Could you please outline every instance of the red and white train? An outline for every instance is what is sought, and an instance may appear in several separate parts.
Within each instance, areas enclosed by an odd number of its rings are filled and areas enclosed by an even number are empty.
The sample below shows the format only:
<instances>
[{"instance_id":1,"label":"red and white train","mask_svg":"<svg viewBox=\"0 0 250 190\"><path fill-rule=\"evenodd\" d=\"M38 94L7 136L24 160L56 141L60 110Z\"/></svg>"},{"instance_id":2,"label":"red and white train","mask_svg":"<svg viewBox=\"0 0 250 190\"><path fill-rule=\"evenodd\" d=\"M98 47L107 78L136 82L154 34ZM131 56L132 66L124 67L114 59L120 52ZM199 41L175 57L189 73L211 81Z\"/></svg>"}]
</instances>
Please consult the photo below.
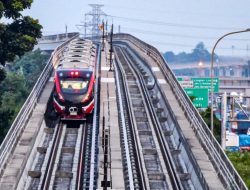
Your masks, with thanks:
<instances>
[{"instance_id":1,"label":"red and white train","mask_svg":"<svg viewBox=\"0 0 250 190\"><path fill-rule=\"evenodd\" d=\"M94 108L94 98L95 70L97 50L96 46L90 40L82 39L78 38L70 42L66 49L64 51L63 56L57 65L54 65L55 69L54 81L55 85L53 96L53 105L57 113L58 113L62 120L85 120L92 112Z\"/></svg>"}]
</instances>

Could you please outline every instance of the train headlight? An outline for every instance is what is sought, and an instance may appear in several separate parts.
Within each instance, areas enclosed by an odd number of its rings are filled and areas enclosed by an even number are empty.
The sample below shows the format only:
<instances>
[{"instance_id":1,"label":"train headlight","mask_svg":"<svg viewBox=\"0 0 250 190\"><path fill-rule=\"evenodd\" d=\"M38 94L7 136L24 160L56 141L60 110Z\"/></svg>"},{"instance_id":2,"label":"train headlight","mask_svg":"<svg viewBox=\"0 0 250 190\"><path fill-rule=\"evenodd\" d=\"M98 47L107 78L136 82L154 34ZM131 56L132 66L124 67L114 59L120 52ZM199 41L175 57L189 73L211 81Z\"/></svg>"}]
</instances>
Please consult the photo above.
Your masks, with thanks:
<instances>
[{"instance_id":1,"label":"train headlight","mask_svg":"<svg viewBox=\"0 0 250 190\"><path fill-rule=\"evenodd\" d=\"M87 93L83 100L83 102L87 101L89 98L89 93Z\"/></svg>"}]
</instances>

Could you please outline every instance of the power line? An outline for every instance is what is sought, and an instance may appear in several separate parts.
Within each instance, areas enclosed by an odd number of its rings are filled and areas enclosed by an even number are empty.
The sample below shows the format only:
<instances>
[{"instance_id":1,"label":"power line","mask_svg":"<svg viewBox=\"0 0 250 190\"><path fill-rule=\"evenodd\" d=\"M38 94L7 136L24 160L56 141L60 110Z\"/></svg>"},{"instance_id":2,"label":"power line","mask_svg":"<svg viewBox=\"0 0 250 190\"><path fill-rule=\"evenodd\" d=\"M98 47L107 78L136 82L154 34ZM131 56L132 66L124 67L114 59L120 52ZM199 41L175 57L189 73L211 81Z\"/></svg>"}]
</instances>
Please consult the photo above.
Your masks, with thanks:
<instances>
[{"instance_id":1,"label":"power line","mask_svg":"<svg viewBox=\"0 0 250 190\"><path fill-rule=\"evenodd\" d=\"M164 45L168 46L183 47L189 47L194 48L194 45L189 44L173 43L155 41L147 40L147 43L153 44ZM232 47L218 47L215 49L226 50L232 50ZM234 50L242 51L246 51L248 49L246 48L238 48L234 47ZM212 49L212 47L207 47L207 49Z\"/></svg>"},{"instance_id":2,"label":"power line","mask_svg":"<svg viewBox=\"0 0 250 190\"><path fill-rule=\"evenodd\" d=\"M140 29L124 27L121 28L123 29L134 32L139 33L145 34L148 35L160 35L165 36L178 37L182 38L197 39L204 40L202 39L211 40L216 40L219 38L217 37L210 37L200 36L186 35L178 34L168 33L153 31L144 30ZM250 39L239 39L225 38L225 40L236 41L247 41L247 40L249 41Z\"/></svg>"},{"instance_id":3,"label":"power line","mask_svg":"<svg viewBox=\"0 0 250 190\"><path fill-rule=\"evenodd\" d=\"M131 21L144 24L149 24L161 26L170 26L174 27L189 28L203 29L218 30L242 30L242 28L225 27L221 27L200 25L198 25L182 24L167 22L165 22L153 20L147 20L134 18L130 18L117 16L107 15L113 18L121 19L127 21Z\"/></svg>"}]
</instances>

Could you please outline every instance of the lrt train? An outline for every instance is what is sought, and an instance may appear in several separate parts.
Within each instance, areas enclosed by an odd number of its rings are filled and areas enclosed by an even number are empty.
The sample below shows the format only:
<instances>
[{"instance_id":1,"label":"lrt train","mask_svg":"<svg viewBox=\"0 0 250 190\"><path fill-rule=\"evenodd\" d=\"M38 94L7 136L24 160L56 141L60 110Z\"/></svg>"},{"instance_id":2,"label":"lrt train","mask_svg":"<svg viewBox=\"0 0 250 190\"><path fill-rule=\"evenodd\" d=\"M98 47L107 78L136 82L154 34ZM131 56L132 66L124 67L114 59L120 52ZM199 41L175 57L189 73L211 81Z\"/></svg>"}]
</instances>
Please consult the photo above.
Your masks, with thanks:
<instances>
[{"instance_id":1,"label":"lrt train","mask_svg":"<svg viewBox=\"0 0 250 190\"><path fill-rule=\"evenodd\" d=\"M72 40L69 44L65 49L62 57L58 64L53 66L55 67L54 81L55 85L53 95L53 105L56 112L62 120L86 120L88 116L91 116L94 108L94 96L95 70L97 49L95 45L89 40L83 39L77 38L79 39Z\"/></svg>"}]
</instances>

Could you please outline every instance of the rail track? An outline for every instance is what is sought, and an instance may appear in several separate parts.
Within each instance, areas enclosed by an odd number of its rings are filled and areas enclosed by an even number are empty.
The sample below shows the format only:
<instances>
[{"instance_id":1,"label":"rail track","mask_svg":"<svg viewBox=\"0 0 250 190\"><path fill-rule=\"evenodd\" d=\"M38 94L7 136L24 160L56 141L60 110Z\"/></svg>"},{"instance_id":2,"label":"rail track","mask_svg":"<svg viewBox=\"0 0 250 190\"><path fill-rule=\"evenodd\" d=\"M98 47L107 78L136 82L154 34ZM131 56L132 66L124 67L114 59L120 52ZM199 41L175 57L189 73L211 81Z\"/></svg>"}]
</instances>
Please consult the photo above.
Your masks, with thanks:
<instances>
[{"instance_id":1,"label":"rail track","mask_svg":"<svg viewBox=\"0 0 250 190\"><path fill-rule=\"evenodd\" d=\"M36 158L33 164L32 170L28 172L30 177L29 181L26 185L25 189L82 189L88 180L86 176L88 176L90 164L88 156L90 152L88 147L91 141L91 131L92 123L85 123L77 126L75 125L67 125L60 122L53 128L46 128L42 143L37 149L37 153Z\"/></svg>"},{"instance_id":2,"label":"rail track","mask_svg":"<svg viewBox=\"0 0 250 190\"><path fill-rule=\"evenodd\" d=\"M199 170L190 150L185 144L185 139L178 128L173 121L169 120L170 115L166 105L167 103L165 98L160 89L156 77L144 61L139 59L125 44L121 44L115 48L116 55L117 69L120 73L121 85L123 82L124 94L125 98L124 105L127 105L128 114L125 114L127 128L130 134L132 140L128 141L130 146L133 146L133 152L130 152L130 157L135 158L137 168L138 174L138 186L142 189L194 189L198 188L203 189L209 189L204 178Z\"/></svg>"},{"instance_id":3,"label":"rail track","mask_svg":"<svg viewBox=\"0 0 250 190\"><path fill-rule=\"evenodd\" d=\"M166 166L162 158L163 158L162 152L159 151L160 149L153 125L155 125L155 121L150 116L150 111L148 105L144 96L144 91L143 87L139 82L138 77L133 69L130 65L128 60L124 52L123 48L116 48L115 50L120 59L120 63L119 67L122 74L123 72L123 79L124 77L128 80L124 80L126 91L127 89L127 101L129 105L131 112L129 118L133 125L132 130L133 128L135 146L138 147L137 152L137 156L133 156L140 158L138 166L140 166L139 171L141 171L140 175L143 182L143 189L173 189L172 184L177 184L175 189L179 189L178 184L179 178L171 179L175 181L170 181L169 176L165 174L167 173ZM172 176L178 176L173 174L172 174Z\"/></svg>"}]
</instances>

